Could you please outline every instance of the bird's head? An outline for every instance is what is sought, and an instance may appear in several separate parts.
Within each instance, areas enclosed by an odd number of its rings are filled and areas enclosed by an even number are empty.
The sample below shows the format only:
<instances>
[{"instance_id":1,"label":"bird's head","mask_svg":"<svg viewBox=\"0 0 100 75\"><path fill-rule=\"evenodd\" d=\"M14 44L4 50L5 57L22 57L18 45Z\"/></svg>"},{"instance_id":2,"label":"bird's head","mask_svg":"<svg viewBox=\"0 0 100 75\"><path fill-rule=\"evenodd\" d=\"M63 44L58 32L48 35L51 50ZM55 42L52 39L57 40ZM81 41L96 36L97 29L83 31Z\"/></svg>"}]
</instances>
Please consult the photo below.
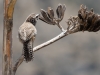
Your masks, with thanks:
<instances>
[{"instance_id":1,"label":"bird's head","mask_svg":"<svg viewBox=\"0 0 100 75\"><path fill-rule=\"evenodd\" d=\"M35 26L37 21L39 17L39 14L35 14L33 13L31 14L27 17L26 22L30 22L31 23Z\"/></svg>"}]
</instances>

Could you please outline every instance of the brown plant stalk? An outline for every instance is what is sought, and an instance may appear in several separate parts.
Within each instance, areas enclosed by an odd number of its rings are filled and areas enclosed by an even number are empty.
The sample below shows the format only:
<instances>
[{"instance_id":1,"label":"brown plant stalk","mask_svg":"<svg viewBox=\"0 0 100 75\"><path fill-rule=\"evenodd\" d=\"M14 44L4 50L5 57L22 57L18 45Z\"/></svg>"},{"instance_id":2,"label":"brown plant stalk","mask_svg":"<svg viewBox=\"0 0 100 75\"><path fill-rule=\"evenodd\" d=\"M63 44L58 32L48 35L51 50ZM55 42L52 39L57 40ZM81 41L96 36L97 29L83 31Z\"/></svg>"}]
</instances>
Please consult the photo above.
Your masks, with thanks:
<instances>
[{"instance_id":1,"label":"brown plant stalk","mask_svg":"<svg viewBox=\"0 0 100 75\"><path fill-rule=\"evenodd\" d=\"M4 22L3 29L4 27L3 32L3 51L2 56L3 54L2 58L3 56L2 63L2 75L11 75L12 73L12 53L11 49L12 45L12 32L13 22L13 18L14 6L16 2L16 0L4 0L4 17L3 24Z\"/></svg>"}]
</instances>

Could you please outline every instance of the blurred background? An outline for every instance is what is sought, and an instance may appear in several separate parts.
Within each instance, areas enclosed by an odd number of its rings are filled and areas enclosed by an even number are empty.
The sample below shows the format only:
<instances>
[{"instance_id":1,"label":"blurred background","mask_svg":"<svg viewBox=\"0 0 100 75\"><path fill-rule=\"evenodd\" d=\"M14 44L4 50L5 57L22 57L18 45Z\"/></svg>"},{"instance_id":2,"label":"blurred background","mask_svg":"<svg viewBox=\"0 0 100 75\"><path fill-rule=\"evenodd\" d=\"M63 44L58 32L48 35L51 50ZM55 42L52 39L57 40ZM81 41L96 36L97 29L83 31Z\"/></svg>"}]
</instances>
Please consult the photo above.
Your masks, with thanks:
<instances>
[{"instance_id":1,"label":"blurred background","mask_svg":"<svg viewBox=\"0 0 100 75\"><path fill-rule=\"evenodd\" d=\"M86 32L80 32L73 34L69 35L58 41L36 52L35 53L35 57L33 61L28 63L24 62L21 65L18 69L16 73L16 75L100 75L100 34L99 32L94 33ZM65 21L72 15L77 17L77 13L81 4L83 4L87 6L89 10L92 8L94 9L95 13L100 14L100 0L17 0L15 7L14 16L13 35L13 48L12 46L13 54L13 63L18 59L22 52L22 45L19 41L17 37L18 33L18 29L20 25L24 22L27 16L31 13L40 13L40 9L44 9L47 10L47 7L52 7L55 11L56 9L56 8L59 3L64 4L66 4L67 9L65 13L65 16L61 24L66 30L67 26L67 25ZM34 46L36 46L46 41L47 41L61 33L60 29L56 26L53 26L40 21L39 20L36 27L38 32L36 39L34 43ZM0 35L1 33L0 42L0 75L2 74L2 49L3 23L3 2L4 1L0 0Z\"/></svg>"}]
</instances>

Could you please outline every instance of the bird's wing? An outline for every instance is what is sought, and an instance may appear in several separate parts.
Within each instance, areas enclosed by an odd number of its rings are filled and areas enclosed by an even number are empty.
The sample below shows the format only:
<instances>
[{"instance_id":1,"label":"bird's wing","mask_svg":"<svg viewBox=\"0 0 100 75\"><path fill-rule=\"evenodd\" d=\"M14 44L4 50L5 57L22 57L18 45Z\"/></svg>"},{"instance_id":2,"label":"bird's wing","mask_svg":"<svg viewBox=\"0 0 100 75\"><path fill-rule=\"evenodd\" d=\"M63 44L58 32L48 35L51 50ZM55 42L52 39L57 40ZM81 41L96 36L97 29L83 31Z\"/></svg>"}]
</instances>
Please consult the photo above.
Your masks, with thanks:
<instances>
[{"instance_id":1,"label":"bird's wing","mask_svg":"<svg viewBox=\"0 0 100 75\"><path fill-rule=\"evenodd\" d=\"M32 24L27 22L28 23L24 23L24 24L20 26L19 31L19 35L21 40L22 39L24 41L26 41L34 37L35 37L36 33L36 29Z\"/></svg>"}]
</instances>

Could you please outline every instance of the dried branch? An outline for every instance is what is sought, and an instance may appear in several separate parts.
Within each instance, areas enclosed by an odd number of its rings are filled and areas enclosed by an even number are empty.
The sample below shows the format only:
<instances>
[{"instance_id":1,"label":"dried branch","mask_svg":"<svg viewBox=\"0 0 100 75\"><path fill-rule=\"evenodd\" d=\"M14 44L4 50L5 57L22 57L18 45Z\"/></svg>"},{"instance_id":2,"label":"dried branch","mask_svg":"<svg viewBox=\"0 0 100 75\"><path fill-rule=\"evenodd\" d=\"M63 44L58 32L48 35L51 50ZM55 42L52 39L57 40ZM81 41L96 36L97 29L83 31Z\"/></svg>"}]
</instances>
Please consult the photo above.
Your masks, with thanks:
<instances>
[{"instance_id":1,"label":"dried branch","mask_svg":"<svg viewBox=\"0 0 100 75\"><path fill-rule=\"evenodd\" d=\"M3 57L2 62L3 60L2 67L2 74L5 75L11 75L12 73L12 54L11 50L12 44L12 34L13 20L13 15L14 7L16 0L4 0L4 22L3 20L4 24L3 27L4 25L3 34L3 54L2 52L3 56L1 57Z\"/></svg>"},{"instance_id":2,"label":"dried branch","mask_svg":"<svg viewBox=\"0 0 100 75\"><path fill-rule=\"evenodd\" d=\"M69 34L69 32L68 34L66 29L65 31L59 34L59 35L48 41L35 47L33 49L34 52L38 51L38 50L47 46L59 40Z\"/></svg>"},{"instance_id":3,"label":"dried branch","mask_svg":"<svg viewBox=\"0 0 100 75\"><path fill-rule=\"evenodd\" d=\"M15 75L16 72L21 63L25 60L24 59L23 53L18 60L16 62L13 68L12 67L13 71L13 75Z\"/></svg>"}]
</instances>

